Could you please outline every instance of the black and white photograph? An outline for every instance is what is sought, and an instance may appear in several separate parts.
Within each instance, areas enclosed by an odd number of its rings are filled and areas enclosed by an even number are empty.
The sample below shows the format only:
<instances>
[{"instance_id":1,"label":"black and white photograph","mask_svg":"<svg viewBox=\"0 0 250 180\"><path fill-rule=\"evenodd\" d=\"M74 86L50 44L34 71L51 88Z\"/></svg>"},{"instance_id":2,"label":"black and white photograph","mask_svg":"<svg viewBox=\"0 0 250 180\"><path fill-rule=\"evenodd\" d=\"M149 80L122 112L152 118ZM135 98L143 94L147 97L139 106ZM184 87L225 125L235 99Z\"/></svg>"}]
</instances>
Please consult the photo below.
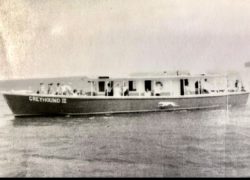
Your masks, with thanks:
<instances>
[{"instance_id":1,"label":"black and white photograph","mask_svg":"<svg viewBox=\"0 0 250 180\"><path fill-rule=\"evenodd\" d=\"M69 0L0 0L0 177L148 177L250 177L250 102L249 98L250 86L250 0Z\"/></svg>"}]
</instances>

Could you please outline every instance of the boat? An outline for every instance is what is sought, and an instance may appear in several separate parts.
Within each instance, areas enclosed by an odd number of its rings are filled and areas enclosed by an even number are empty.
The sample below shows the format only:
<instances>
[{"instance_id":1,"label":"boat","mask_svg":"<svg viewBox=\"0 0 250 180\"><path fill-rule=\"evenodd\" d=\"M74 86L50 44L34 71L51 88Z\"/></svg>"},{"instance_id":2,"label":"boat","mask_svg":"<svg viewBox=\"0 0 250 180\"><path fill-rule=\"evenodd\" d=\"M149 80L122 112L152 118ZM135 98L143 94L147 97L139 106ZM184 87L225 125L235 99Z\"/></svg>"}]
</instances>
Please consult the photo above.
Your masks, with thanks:
<instances>
[{"instance_id":1,"label":"boat","mask_svg":"<svg viewBox=\"0 0 250 180\"><path fill-rule=\"evenodd\" d=\"M74 95L72 94L51 94L32 92L2 92L3 95L14 116L18 117L25 116L62 116L85 115L106 114L121 113L167 111L204 109L237 106L243 106L247 104L249 93L245 88L242 81L237 77L230 80L228 75L214 74L192 74L185 72L176 71L175 73L162 72L162 73L150 75L144 74L137 74L133 76L123 77L116 77L102 76L91 78L87 78L88 86L83 93Z\"/></svg>"}]
</instances>

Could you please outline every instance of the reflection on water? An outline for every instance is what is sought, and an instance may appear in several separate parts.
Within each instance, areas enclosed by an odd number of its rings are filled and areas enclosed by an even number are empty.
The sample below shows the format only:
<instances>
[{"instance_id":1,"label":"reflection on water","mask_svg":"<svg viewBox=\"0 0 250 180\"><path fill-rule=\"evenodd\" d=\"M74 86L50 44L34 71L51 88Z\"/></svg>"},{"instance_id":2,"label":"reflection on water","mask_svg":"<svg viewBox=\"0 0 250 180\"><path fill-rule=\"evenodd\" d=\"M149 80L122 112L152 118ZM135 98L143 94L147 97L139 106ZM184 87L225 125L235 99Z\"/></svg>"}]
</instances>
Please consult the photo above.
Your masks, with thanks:
<instances>
[{"instance_id":1,"label":"reflection on water","mask_svg":"<svg viewBox=\"0 0 250 180\"><path fill-rule=\"evenodd\" d=\"M37 176L41 177L48 176L142 176L214 176L218 177L231 176L249 176L250 160L250 124L249 120L250 114L250 107L231 108L227 113L225 109L190 111L168 112L142 113L101 116L69 117L53 117L15 118L5 114L10 114L5 104L1 102L0 129L0 176L15 176L24 177Z\"/></svg>"}]
</instances>

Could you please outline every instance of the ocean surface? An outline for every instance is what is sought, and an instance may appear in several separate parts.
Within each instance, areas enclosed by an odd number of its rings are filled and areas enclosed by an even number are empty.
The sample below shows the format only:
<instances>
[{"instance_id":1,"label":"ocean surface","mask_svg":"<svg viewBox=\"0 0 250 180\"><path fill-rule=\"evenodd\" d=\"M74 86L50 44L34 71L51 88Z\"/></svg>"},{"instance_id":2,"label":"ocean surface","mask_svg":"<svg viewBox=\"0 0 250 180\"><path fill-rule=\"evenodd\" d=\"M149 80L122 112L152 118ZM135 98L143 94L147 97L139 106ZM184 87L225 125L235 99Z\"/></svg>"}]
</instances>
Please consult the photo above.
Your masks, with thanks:
<instances>
[{"instance_id":1,"label":"ocean surface","mask_svg":"<svg viewBox=\"0 0 250 180\"><path fill-rule=\"evenodd\" d=\"M11 112L2 96L0 96L0 176L14 177L153 177L241 177L250 176L250 105L238 108L207 110L169 112L139 113L103 116L73 117L16 118L12 116Z\"/></svg>"}]
</instances>

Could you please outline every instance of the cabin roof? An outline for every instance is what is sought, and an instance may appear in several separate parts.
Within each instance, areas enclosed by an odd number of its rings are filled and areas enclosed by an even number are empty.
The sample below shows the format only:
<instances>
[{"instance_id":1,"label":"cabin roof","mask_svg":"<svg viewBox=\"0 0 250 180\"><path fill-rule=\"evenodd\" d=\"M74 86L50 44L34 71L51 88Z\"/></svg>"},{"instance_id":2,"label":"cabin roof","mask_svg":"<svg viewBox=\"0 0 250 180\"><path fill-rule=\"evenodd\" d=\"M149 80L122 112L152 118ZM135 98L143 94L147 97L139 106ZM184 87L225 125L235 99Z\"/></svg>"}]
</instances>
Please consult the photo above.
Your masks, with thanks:
<instances>
[{"instance_id":1,"label":"cabin roof","mask_svg":"<svg viewBox=\"0 0 250 180\"><path fill-rule=\"evenodd\" d=\"M169 79L191 79L208 78L224 78L228 77L226 75L218 74L198 74L196 75L174 75L156 76L132 76L120 77L116 77L100 76L103 78L97 77L89 77L88 80L96 81L97 80L103 81L108 80L152 80Z\"/></svg>"}]
</instances>

